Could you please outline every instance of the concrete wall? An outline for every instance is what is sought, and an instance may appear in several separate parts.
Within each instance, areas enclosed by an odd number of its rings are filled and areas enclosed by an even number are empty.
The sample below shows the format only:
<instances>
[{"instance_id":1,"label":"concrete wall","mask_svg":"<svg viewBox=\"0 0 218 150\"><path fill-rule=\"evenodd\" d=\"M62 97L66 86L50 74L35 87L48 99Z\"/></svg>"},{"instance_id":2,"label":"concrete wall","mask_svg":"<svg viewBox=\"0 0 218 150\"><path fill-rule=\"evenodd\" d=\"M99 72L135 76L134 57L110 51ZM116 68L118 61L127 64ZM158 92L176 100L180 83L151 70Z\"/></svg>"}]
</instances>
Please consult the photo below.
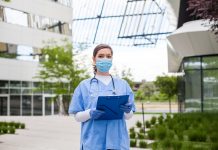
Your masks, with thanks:
<instances>
[{"instance_id":1,"label":"concrete wall","mask_svg":"<svg viewBox=\"0 0 218 150\"><path fill-rule=\"evenodd\" d=\"M29 13L34 14L51 18L66 22L70 23L72 20L72 8L62 5L59 3L54 2L50 0L10 0L12 1L8 3L6 2L0 1L0 5L4 6L18 10L20 10L24 12L28 12Z\"/></svg>"},{"instance_id":2,"label":"concrete wall","mask_svg":"<svg viewBox=\"0 0 218 150\"><path fill-rule=\"evenodd\" d=\"M43 41L45 42L51 39L55 39L55 40L59 41L66 38L70 40L68 41L71 41L71 36L63 35L60 34L47 31L30 28L18 25L6 23L4 22L0 22L0 41L2 42L20 45L32 46L33 47L40 48L44 46ZM3 35L5 36L2 36Z\"/></svg>"},{"instance_id":3,"label":"concrete wall","mask_svg":"<svg viewBox=\"0 0 218 150\"><path fill-rule=\"evenodd\" d=\"M16 60L12 59L0 58L0 79L3 80L14 80L31 81L38 81L36 80L38 79L32 78L36 76L38 71L39 71L39 63L37 62L26 61Z\"/></svg>"}]
</instances>

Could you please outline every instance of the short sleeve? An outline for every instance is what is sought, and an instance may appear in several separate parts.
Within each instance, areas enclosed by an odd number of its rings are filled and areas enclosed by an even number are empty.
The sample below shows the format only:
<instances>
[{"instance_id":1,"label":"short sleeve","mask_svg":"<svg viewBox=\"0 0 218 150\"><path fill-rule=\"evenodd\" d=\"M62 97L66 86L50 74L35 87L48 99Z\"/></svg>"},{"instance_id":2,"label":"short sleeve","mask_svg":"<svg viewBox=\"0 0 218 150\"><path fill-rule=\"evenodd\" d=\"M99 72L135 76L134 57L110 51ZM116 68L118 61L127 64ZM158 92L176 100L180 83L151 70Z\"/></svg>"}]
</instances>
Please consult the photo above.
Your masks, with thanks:
<instances>
[{"instance_id":1,"label":"short sleeve","mask_svg":"<svg viewBox=\"0 0 218 150\"><path fill-rule=\"evenodd\" d=\"M70 114L76 114L76 113L84 110L84 106L83 102L81 89L81 85L79 85L75 90L72 97L68 112Z\"/></svg>"},{"instance_id":2,"label":"short sleeve","mask_svg":"<svg viewBox=\"0 0 218 150\"><path fill-rule=\"evenodd\" d=\"M127 93L129 96L129 102L133 104L133 106L132 111L135 112L136 110L134 102L134 94L131 88L128 83L127 81L126 83L126 87Z\"/></svg>"}]
</instances>

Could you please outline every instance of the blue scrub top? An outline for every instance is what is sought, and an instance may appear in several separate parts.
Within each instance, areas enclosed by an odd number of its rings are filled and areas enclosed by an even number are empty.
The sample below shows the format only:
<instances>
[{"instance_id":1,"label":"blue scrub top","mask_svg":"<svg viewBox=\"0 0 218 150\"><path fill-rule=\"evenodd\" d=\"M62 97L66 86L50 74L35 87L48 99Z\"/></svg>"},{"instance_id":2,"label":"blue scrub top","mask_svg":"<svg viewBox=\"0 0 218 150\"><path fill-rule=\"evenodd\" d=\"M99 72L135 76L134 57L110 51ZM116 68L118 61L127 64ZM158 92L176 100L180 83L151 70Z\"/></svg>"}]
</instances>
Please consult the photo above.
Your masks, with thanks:
<instances>
[{"instance_id":1,"label":"blue scrub top","mask_svg":"<svg viewBox=\"0 0 218 150\"><path fill-rule=\"evenodd\" d=\"M126 125L125 118L117 120L96 120L90 119L85 122L82 122L81 127L81 131L80 150L104 150L108 149L121 150L129 150L129 138L128 131ZM107 85L106 85L99 80L94 79L91 83L91 77L81 82L75 90L73 95L69 109L69 114L76 114L77 112L84 111L88 109L95 109L96 107L98 96L105 96L112 95L113 90L113 86L112 81ZM124 80L119 78L113 77L114 83L115 85L116 95L129 95L129 102L133 103L133 107L132 110L135 111L134 99L134 95L128 83Z\"/></svg>"}]
</instances>

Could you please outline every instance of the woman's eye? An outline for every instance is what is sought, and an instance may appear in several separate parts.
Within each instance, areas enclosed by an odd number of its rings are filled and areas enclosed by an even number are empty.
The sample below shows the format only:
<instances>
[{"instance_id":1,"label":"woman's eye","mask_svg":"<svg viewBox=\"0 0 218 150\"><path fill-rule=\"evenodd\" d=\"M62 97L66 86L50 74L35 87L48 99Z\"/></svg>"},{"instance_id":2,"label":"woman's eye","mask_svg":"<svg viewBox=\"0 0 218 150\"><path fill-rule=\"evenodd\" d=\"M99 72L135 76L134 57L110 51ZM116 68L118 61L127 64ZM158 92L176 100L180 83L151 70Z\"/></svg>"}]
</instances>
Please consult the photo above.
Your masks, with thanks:
<instances>
[{"instance_id":1,"label":"woman's eye","mask_svg":"<svg viewBox=\"0 0 218 150\"><path fill-rule=\"evenodd\" d=\"M112 58L112 56L107 56L107 58Z\"/></svg>"}]
</instances>

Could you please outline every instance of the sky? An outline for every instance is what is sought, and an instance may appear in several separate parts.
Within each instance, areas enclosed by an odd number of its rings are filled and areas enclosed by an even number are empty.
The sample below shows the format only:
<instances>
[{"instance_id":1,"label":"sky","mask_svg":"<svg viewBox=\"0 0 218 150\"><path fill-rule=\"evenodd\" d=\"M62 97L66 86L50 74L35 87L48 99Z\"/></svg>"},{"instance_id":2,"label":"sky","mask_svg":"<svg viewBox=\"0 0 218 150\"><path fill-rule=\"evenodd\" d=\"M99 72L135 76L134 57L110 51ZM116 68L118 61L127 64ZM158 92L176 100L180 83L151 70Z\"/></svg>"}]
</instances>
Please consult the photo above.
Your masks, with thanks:
<instances>
[{"instance_id":1,"label":"sky","mask_svg":"<svg viewBox=\"0 0 218 150\"><path fill-rule=\"evenodd\" d=\"M139 82L143 80L148 81L153 81L155 80L157 76L161 76L162 75L167 74L167 52L166 45L163 45L159 47L153 48L146 48L128 47L112 46L113 52L114 52L113 57L113 64L111 70L110 68L110 73L113 75L118 74L121 78L121 72L124 70L128 70L129 68L132 75L132 77L135 82ZM87 49L82 51L77 57L79 60L80 65L81 63L86 64L83 66L86 66L90 75L93 76L92 65L92 53L95 46L95 45Z\"/></svg>"},{"instance_id":2,"label":"sky","mask_svg":"<svg viewBox=\"0 0 218 150\"><path fill-rule=\"evenodd\" d=\"M128 47L116 46L110 45L113 49L114 53L113 60L113 65L111 69L111 74L118 74L121 78L121 71L130 69L130 72L134 81L139 82L143 80L148 81L153 81L157 78L155 77L165 74L167 74L167 53L166 42L162 42L162 44L158 45L154 48L138 47ZM85 64L89 70L90 71L88 71L91 76L93 75L92 66L92 52L95 46L95 44L87 49L82 51L80 55L78 55L78 59L80 63L81 64ZM25 14L17 14L17 12L12 10L6 10L8 14L11 17L7 18L8 22L13 23L19 24L25 26L27 26L27 21L25 17L24 18ZM30 48L26 46L22 46L18 48L18 53L23 55L25 56L20 56L19 60L20 59L24 59L27 60L32 58L24 55L28 55L34 51ZM15 17L18 16L20 17Z\"/></svg>"}]
</instances>

